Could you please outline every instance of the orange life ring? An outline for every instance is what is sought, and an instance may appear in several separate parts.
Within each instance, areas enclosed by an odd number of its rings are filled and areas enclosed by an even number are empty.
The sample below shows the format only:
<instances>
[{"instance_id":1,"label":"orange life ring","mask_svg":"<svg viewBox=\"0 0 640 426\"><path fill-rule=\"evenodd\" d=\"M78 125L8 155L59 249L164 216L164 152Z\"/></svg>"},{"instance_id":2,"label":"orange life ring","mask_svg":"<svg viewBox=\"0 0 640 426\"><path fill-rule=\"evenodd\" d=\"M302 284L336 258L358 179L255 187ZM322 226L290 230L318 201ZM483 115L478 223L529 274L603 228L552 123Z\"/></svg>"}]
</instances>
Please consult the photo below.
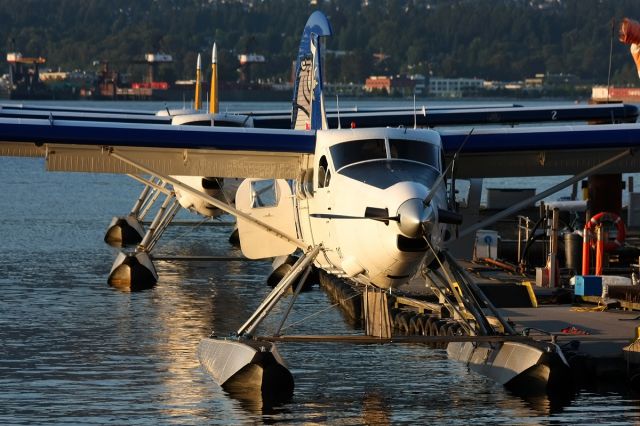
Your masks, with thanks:
<instances>
[{"instance_id":1,"label":"orange life ring","mask_svg":"<svg viewBox=\"0 0 640 426\"><path fill-rule=\"evenodd\" d=\"M614 251L624 245L626 234L626 229L624 223L618 214L610 212L600 212L591 218L585 227L587 231L591 231L591 229L604 222L611 222L616 226L617 232L615 240L611 240L604 242L604 251ZM592 247L596 244L595 238L590 238Z\"/></svg>"}]
</instances>

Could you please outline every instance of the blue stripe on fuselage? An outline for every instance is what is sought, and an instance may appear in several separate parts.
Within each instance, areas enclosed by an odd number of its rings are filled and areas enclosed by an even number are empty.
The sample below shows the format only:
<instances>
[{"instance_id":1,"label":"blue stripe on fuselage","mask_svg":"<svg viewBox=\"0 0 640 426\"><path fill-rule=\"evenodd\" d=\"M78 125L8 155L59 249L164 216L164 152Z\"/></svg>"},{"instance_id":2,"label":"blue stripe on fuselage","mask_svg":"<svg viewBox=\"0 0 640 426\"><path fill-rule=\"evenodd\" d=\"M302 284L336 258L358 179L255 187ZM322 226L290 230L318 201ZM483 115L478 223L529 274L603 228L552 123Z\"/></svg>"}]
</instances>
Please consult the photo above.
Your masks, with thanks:
<instances>
[{"instance_id":1,"label":"blue stripe on fuselage","mask_svg":"<svg viewBox=\"0 0 640 426\"><path fill-rule=\"evenodd\" d=\"M54 121L33 119L0 119L0 146L2 141L15 142L24 142L66 144L145 147L152 148L177 148L235 150L246 151L314 153L316 132L306 131L211 127L128 124L95 122Z\"/></svg>"}]
</instances>

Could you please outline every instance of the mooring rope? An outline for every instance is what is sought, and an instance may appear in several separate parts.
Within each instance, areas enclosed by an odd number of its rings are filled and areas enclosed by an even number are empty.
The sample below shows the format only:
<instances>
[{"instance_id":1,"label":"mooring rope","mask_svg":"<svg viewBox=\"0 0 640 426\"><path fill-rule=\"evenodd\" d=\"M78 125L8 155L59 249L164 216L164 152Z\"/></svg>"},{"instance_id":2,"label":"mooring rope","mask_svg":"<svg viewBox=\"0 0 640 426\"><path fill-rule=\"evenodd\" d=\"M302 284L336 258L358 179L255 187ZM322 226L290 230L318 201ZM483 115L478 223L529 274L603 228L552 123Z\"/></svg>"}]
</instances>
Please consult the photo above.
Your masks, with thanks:
<instances>
[{"instance_id":1,"label":"mooring rope","mask_svg":"<svg viewBox=\"0 0 640 426\"><path fill-rule=\"evenodd\" d=\"M170 239L164 241L165 246L169 244L185 237L191 234L196 229L206 222L210 220L213 221L213 217L205 217L199 222L195 225L189 228L181 234L177 235Z\"/></svg>"},{"instance_id":2,"label":"mooring rope","mask_svg":"<svg viewBox=\"0 0 640 426\"><path fill-rule=\"evenodd\" d=\"M576 312L599 312L607 310L607 305L603 300L599 300L597 306L593 307L573 307L569 310Z\"/></svg>"},{"instance_id":3,"label":"mooring rope","mask_svg":"<svg viewBox=\"0 0 640 426\"><path fill-rule=\"evenodd\" d=\"M336 307L340 305L340 302L336 302L336 303L318 311L301 319L290 324L285 327L284 327L280 330L283 331L293 327L299 324L320 314L328 310ZM353 298L361 295L360 293L356 293L351 296L343 300L346 301L350 300Z\"/></svg>"}]
</instances>

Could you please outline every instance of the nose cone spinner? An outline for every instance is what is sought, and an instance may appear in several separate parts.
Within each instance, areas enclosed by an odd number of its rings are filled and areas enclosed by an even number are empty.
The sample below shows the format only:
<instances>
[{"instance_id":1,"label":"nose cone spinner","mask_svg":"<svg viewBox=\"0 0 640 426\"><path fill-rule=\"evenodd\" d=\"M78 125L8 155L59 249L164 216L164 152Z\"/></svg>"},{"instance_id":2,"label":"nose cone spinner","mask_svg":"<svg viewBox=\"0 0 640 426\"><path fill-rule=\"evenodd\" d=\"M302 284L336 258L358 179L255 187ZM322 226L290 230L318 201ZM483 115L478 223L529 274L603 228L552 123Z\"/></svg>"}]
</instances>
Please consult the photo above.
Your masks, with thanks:
<instances>
[{"instance_id":1,"label":"nose cone spinner","mask_svg":"<svg viewBox=\"0 0 640 426\"><path fill-rule=\"evenodd\" d=\"M430 220L433 213L431 207L425 207L422 199L414 198L406 201L399 206L397 213L399 219L398 226L403 235L409 238L417 238L423 235L423 224Z\"/></svg>"}]
</instances>

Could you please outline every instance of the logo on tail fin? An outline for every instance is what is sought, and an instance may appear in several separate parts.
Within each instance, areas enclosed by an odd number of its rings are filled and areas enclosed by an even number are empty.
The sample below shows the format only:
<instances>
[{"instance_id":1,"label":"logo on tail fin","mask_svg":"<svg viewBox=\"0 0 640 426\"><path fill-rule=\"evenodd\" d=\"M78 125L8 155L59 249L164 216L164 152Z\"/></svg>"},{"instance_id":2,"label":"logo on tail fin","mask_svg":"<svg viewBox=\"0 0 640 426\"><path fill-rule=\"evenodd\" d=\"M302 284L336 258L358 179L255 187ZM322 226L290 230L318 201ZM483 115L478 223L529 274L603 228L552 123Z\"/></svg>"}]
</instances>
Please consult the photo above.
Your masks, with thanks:
<instances>
[{"instance_id":1,"label":"logo on tail fin","mask_svg":"<svg viewBox=\"0 0 640 426\"><path fill-rule=\"evenodd\" d=\"M331 36L332 32L331 27L326 17L322 12L316 11L309 18L303 31L297 59L293 97L292 122L292 129L321 129L327 127L326 118L324 109L321 49L321 37Z\"/></svg>"}]
</instances>

